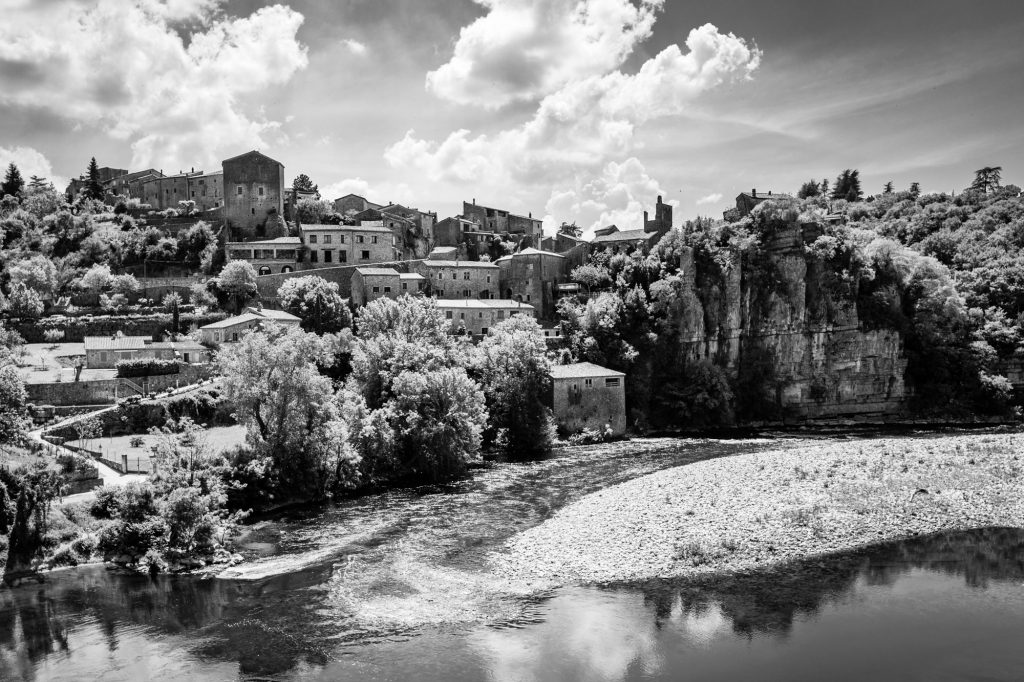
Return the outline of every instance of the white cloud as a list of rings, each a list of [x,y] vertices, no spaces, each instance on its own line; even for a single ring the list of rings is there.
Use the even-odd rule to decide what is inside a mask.
[[[484,183],[501,188],[509,183],[545,184],[569,177],[583,169],[595,169],[611,159],[624,157],[633,149],[635,128],[655,118],[679,115],[701,93],[731,80],[748,77],[760,64],[760,52],[732,34],[721,34],[715,26],[707,24],[689,32],[686,53],[673,44],[643,64],[636,74],[628,75],[618,71],[574,81],[542,99],[533,117],[519,126],[492,134],[472,136],[469,130],[459,129],[440,142],[417,138],[413,130],[385,150],[385,158],[393,167],[416,167],[432,179]]]
[[[282,124],[246,110],[240,99],[283,83],[307,64],[306,49],[295,40],[303,15],[279,4],[263,8],[244,18],[215,16],[219,2],[199,0],[101,0],[89,6],[79,3],[35,3],[7,12],[0,30],[0,103],[49,110],[74,122],[98,127],[116,138],[132,140],[133,167],[155,166],[169,168],[215,164],[227,153],[269,147]],[[173,22],[191,21],[191,31]]]
[[[638,5],[630,0],[476,0],[489,9],[487,14],[462,29],[449,62],[427,74],[426,87],[440,97],[459,103],[498,108],[515,100],[533,100],[551,93],[573,81],[602,74],[621,65],[638,43],[649,36],[657,13],[665,0],[641,0]]]
[[[401,203],[415,207],[414,200],[418,196],[407,183],[402,182],[394,183],[390,182],[372,183],[359,177],[348,178],[326,185],[320,186],[320,191],[323,198],[331,201],[351,193],[361,196],[372,202],[386,205],[390,203]]]
[[[546,205],[545,227],[558,225],[563,221],[574,222],[585,230],[584,235],[589,237],[594,229],[614,224],[621,230],[643,228],[643,211],[648,210],[652,217],[657,197],[665,194],[658,182],[649,175],[641,162],[633,156],[622,163],[610,162],[601,169],[600,173],[592,177],[577,177],[574,181],[553,190]],[[675,200],[666,202],[678,206]]]
[[[31,176],[37,176],[49,180],[58,191],[63,191],[68,183],[68,178],[55,175],[51,163],[44,154],[31,147],[19,146],[10,148],[0,147],[0,175],[5,173],[10,163],[14,163],[27,185]]]
[[[370,190],[370,186],[369,182],[361,178],[357,177],[355,178],[347,178],[342,180],[320,188],[322,197],[331,201],[351,193],[368,198],[368,194]]]
[[[720,193],[711,193],[696,200],[696,205],[702,205],[715,204],[721,201],[724,196]]]
[[[346,39],[342,41],[346,48],[353,54],[357,56],[364,56],[367,52],[367,46],[363,43],[354,39]]]

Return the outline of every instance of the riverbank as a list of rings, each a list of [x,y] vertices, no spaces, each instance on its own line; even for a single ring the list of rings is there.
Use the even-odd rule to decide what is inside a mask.
[[[660,577],[682,577],[748,570],[940,531],[995,526],[1024,527],[1024,436],[1014,434],[857,440],[812,447],[755,453],[704,461],[656,473],[591,494],[559,511],[552,518],[508,541],[507,552],[491,556],[496,573],[539,589],[568,584],[634,581]]]

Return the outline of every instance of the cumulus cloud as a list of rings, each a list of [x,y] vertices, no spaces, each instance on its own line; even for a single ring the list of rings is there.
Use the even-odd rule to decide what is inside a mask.
[[[354,39],[346,39],[342,41],[346,48],[353,54],[357,56],[364,56],[367,52],[367,46],[363,43]]]
[[[696,205],[702,205],[715,204],[721,201],[724,196],[720,193],[711,193],[696,200]]]
[[[68,183],[68,179],[54,174],[52,164],[46,156],[32,147],[18,146],[9,148],[0,146],[0,173],[4,173],[11,162],[17,166],[26,184],[32,176],[37,176],[48,180],[53,183],[56,189],[62,191]]]
[[[578,177],[574,181],[553,190],[546,204],[545,226],[553,226],[565,221],[575,221],[584,231],[584,236],[589,237],[594,229],[614,224],[622,230],[642,228],[643,211],[647,210],[652,212],[658,196],[666,194],[637,158],[632,157],[621,163],[610,162],[592,177]],[[668,201],[675,206],[679,204],[674,201]]]
[[[573,81],[604,73],[621,65],[638,43],[649,36],[657,13],[665,0],[640,0],[639,5],[630,0],[476,0],[488,10],[485,15],[462,29],[450,61],[426,75],[427,88],[440,97],[459,103],[498,108],[516,100],[532,100],[551,93]]]
[[[321,188],[320,190],[322,197],[332,201],[348,194],[355,194],[366,198],[370,191],[370,186],[369,182],[361,178],[357,177],[355,178],[347,178]]]
[[[307,64],[306,50],[295,37],[304,17],[281,4],[262,8],[247,17],[221,17],[216,0],[99,0],[91,5],[75,2],[30,3],[8,11],[0,28],[0,103],[49,110],[80,124],[96,126],[119,139],[132,140],[133,166],[181,167],[216,163],[226,153],[268,146],[282,123],[268,120],[259,112],[249,112],[240,100],[282,84]]]
[[[613,158],[623,158],[633,149],[635,128],[651,120],[683,113],[691,101],[705,91],[729,81],[748,77],[759,66],[761,52],[733,34],[723,34],[710,23],[689,32],[685,54],[678,45],[671,45],[643,64],[637,73],[629,75],[618,71],[573,81],[543,98],[532,118],[521,125],[489,135],[474,135],[466,129],[457,130],[440,142],[420,139],[413,130],[385,150],[385,159],[395,167],[416,167],[433,180],[489,182],[497,187],[510,182],[540,184],[571,176],[581,169],[596,168]]]

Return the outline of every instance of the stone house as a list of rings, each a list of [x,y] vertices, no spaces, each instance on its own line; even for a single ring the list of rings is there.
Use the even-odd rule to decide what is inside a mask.
[[[745,216],[750,214],[757,205],[769,200],[792,200],[793,196],[785,193],[759,192],[753,188],[749,193],[743,192],[736,196],[736,204],[734,209],[729,209],[723,214],[726,220],[733,222]]]
[[[658,233],[650,233],[640,229],[620,231],[612,226],[615,231],[595,236],[591,243],[591,250],[608,250],[614,253],[626,253],[639,249],[646,253],[657,243]]]
[[[280,237],[275,239],[245,242],[228,242],[225,246],[226,260],[247,260],[256,270],[258,275],[263,275],[292,272],[298,269],[298,255],[302,247],[302,240],[297,237]]]
[[[440,299],[499,299],[500,271],[499,266],[491,262],[447,260],[428,260],[414,264],[416,272],[425,278],[425,291]]]
[[[396,269],[389,268],[359,267],[352,273],[350,301],[352,305],[359,307],[379,298],[385,297],[395,299],[401,294],[401,275]]]
[[[242,314],[205,325],[199,328],[200,337],[202,344],[214,347],[223,343],[238,341],[244,334],[253,329],[259,328],[265,324],[277,324],[298,327],[301,321],[298,317],[286,312],[278,310],[258,309],[250,307]]]
[[[489,300],[471,299],[454,300],[450,299],[436,299],[437,307],[451,324],[452,334],[465,332],[477,336],[486,335],[492,327],[500,322],[518,314],[535,317],[534,306],[516,301],[493,299]]]
[[[522,301],[533,305],[542,319],[554,317],[557,285],[566,282],[569,277],[566,258],[562,255],[531,248],[527,248],[514,254],[500,258],[495,263],[500,269],[499,283],[502,298]]]
[[[302,241],[308,250],[308,262],[313,268],[350,264],[371,264],[398,260],[395,247],[395,238],[391,231],[376,220],[356,226],[346,225],[301,225]]]
[[[625,434],[626,423],[624,383],[625,377],[623,373],[586,362],[563,365],[556,365],[551,368],[551,406],[560,432],[564,434],[577,433],[587,428],[601,432],[609,428],[614,436]]]
[[[530,237],[538,240],[542,237],[542,220],[532,218],[532,213],[527,216],[513,214],[506,210],[494,208],[476,204],[475,199],[470,203],[464,202],[461,217],[476,224],[478,231],[496,234],[502,234],[507,233]]]
[[[369,201],[364,197],[354,194],[348,194],[333,201],[334,211],[344,217],[349,218],[369,209],[381,209],[383,206]]]
[[[222,216],[230,230],[230,236],[240,241],[282,236],[267,230],[268,221],[275,229],[283,215],[283,204],[285,196],[284,171],[283,164],[256,151],[251,151],[222,161],[222,177],[224,201]]]
[[[207,349],[193,340],[186,338],[175,341],[155,341],[149,336],[127,336],[119,333],[112,336],[84,336],[85,358],[85,366],[91,369],[111,369],[116,367],[117,362],[124,360],[144,359],[165,360],[178,360],[191,364],[206,362],[208,358]]]

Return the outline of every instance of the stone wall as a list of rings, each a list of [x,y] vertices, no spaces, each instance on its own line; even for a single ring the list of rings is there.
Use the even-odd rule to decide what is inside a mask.
[[[63,342],[82,342],[85,336],[111,336],[120,331],[127,336],[148,336],[156,339],[162,334],[170,330],[172,323],[172,316],[168,312],[146,315],[109,315],[72,317],[54,316],[31,320],[14,321],[9,326],[20,334],[27,343],[42,343],[46,341],[44,334],[48,329],[58,329],[66,331]],[[193,326],[201,326],[227,318],[227,314],[218,312],[199,316],[189,313],[180,314],[179,324],[182,331],[186,331]]]
[[[594,385],[586,388],[583,378],[575,379],[560,379],[552,381],[552,394],[551,403],[556,421],[561,432],[567,434],[574,434],[586,429],[602,432],[609,425],[615,435],[621,435],[626,430],[626,412],[623,382],[619,381],[617,386],[607,387],[604,377],[593,378]]]
[[[257,289],[261,300],[268,304],[276,302],[277,298],[277,292],[283,282],[292,278],[310,275],[315,275],[338,284],[341,295],[346,298],[351,297],[351,281],[352,275],[358,267],[368,267],[367,265],[354,264],[349,265],[330,267],[322,267],[310,270],[288,273],[279,273],[257,277]],[[374,263],[368,266],[376,268],[392,268],[401,273],[412,272],[415,265],[421,261],[415,260]]]
[[[177,374],[133,378],[129,380],[118,378],[103,380],[33,384],[26,384],[28,402],[34,405],[95,405],[112,404],[119,399],[140,394],[134,386],[139,386],[148,393],[157,393],[167,389],[193,384],[210,377],[212,367],[209,365],[181,365],[181,372]]]

